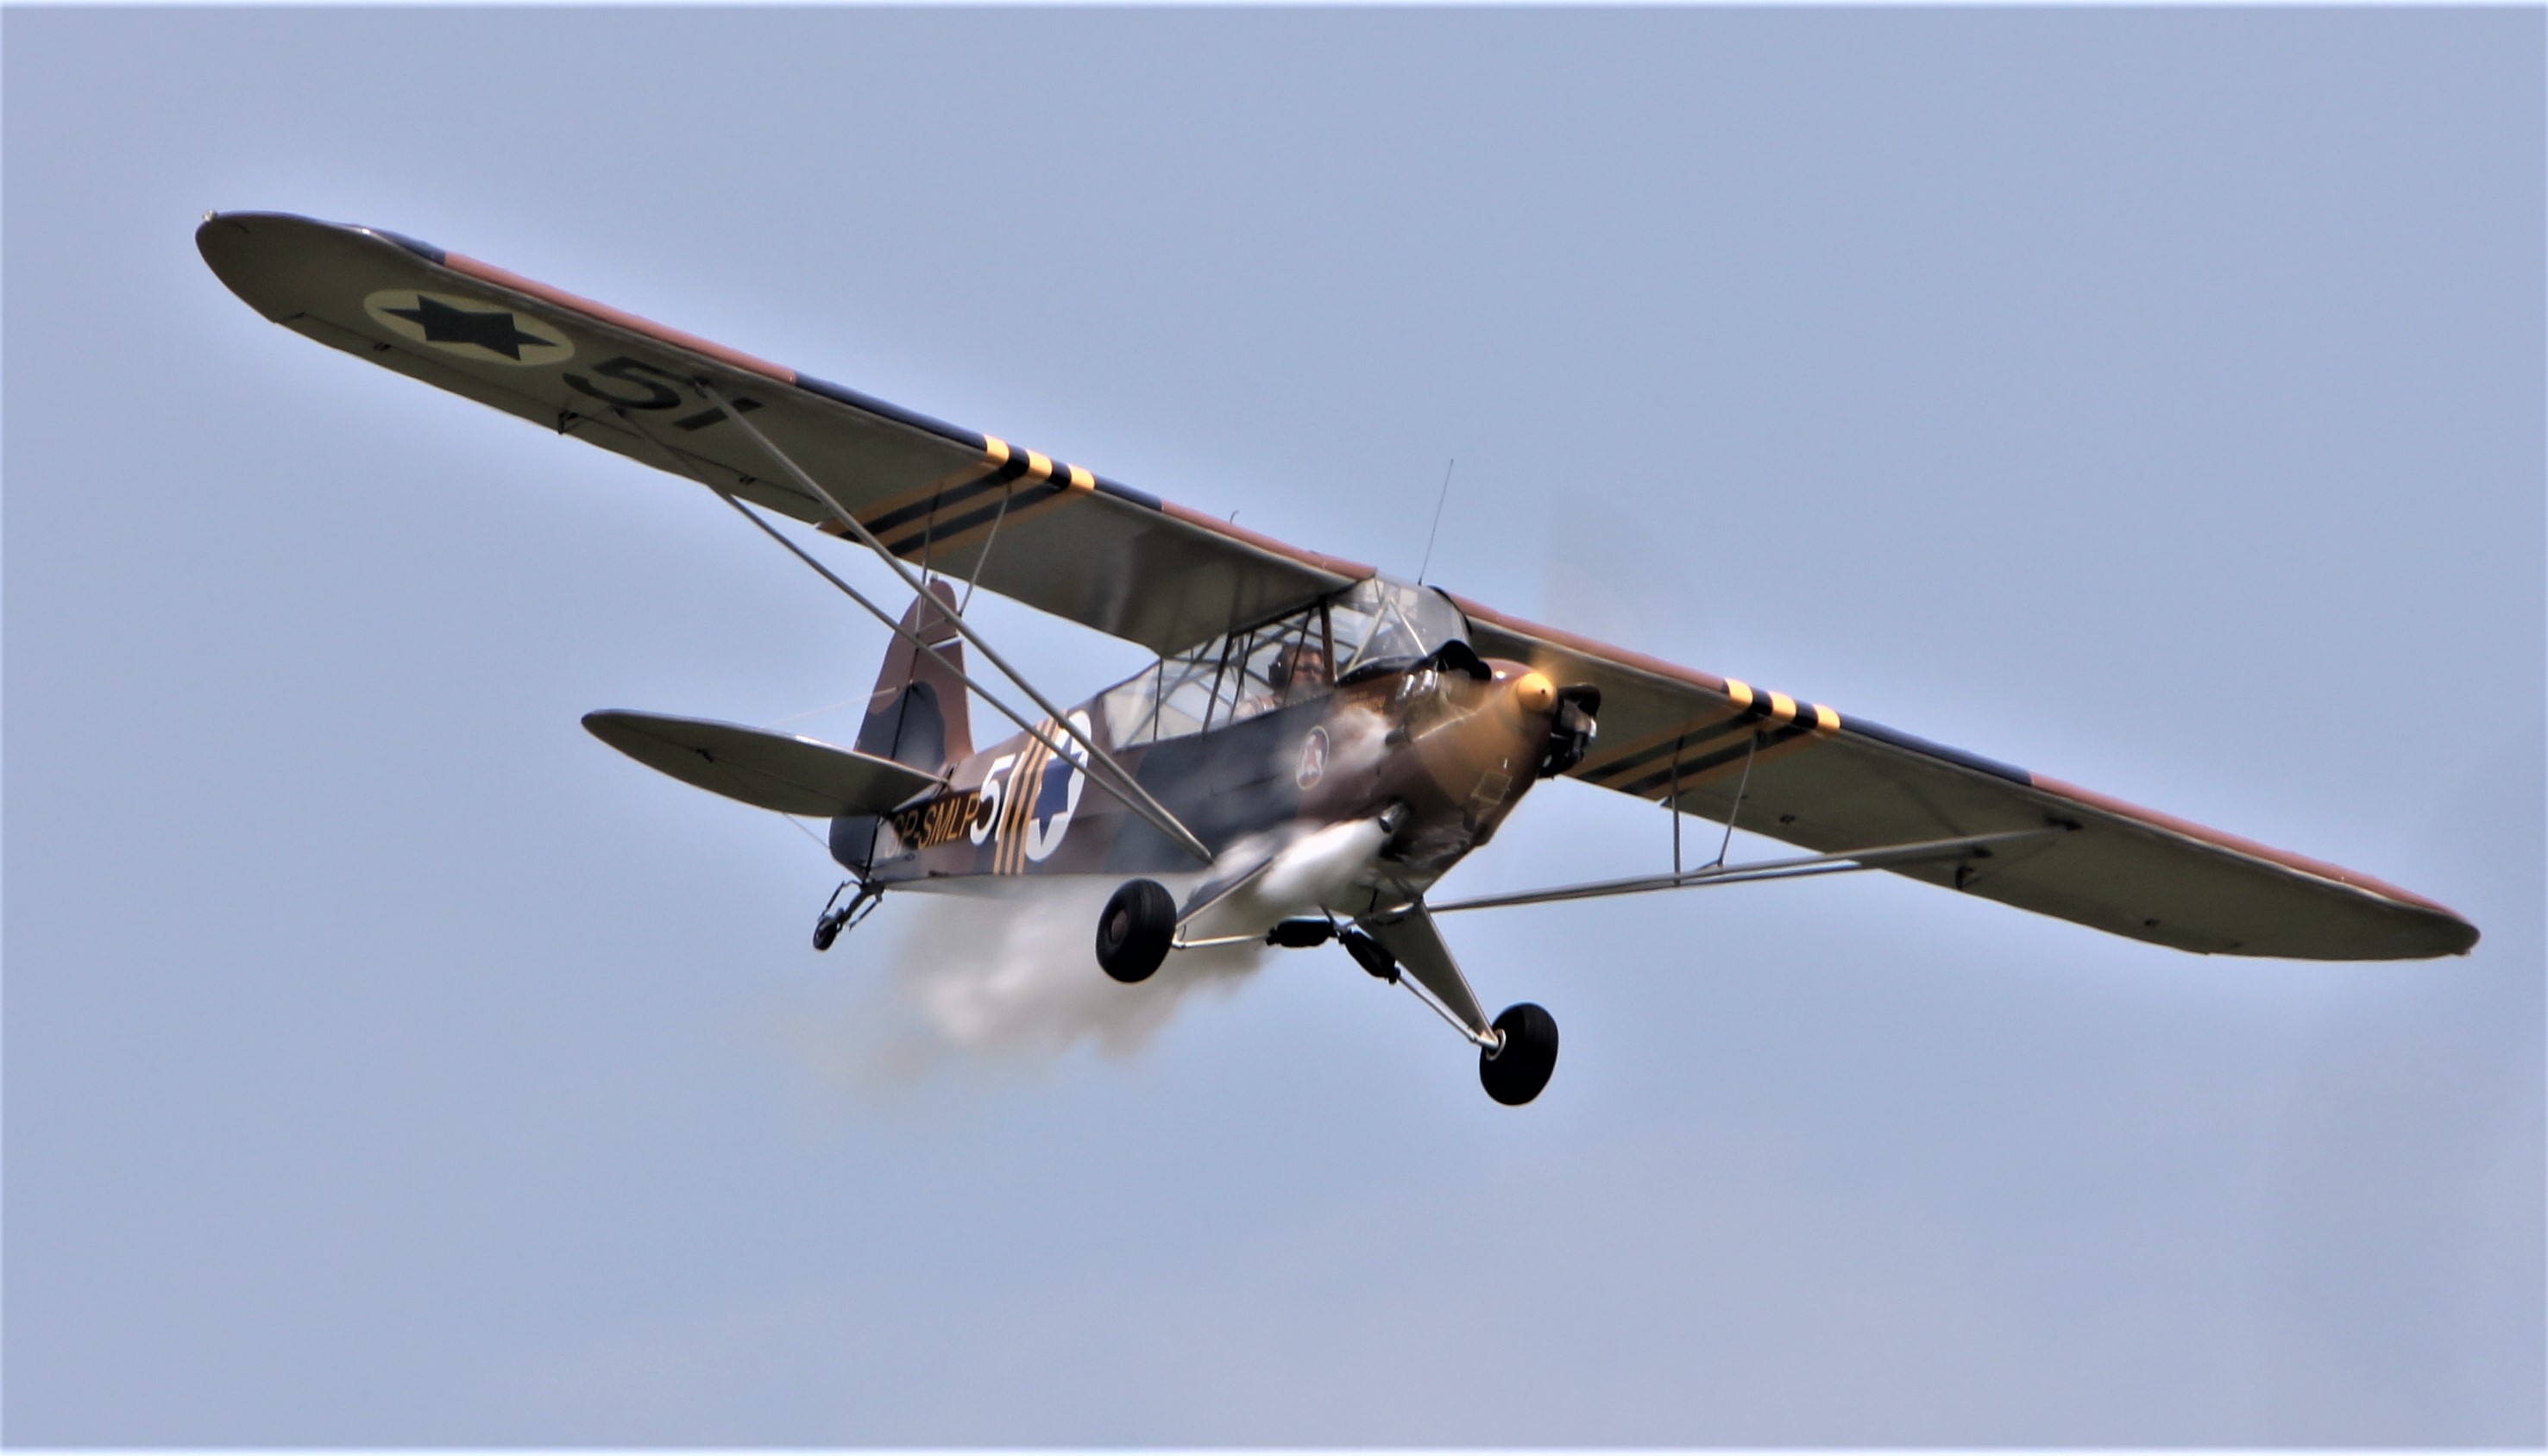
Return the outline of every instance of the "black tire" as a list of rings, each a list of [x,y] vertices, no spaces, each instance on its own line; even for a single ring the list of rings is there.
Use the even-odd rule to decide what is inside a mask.
[[[817,953],[828,951],[837,939],[841,928],[841,922],[828,914],[819,919],[812,936],[812,946]]]
[[[1480,1078],[1488,1094],[1502,1105],[1518,1106],[1531,1102],[1543,1089],[1552,1075],[1559,1048],[1559,1032],[1551,1015],[1534,1003],[1519,1003],[1504,1010],[1492,1025],[1504,1038],[1500,1049],[1480,1051]]]
[[[1176,904],[1168,889],[1152,880],[1137,879],[1126,882],[1111,898],[1100,917],[1096,938],[1096,953],[1099,963],[1113,979],[1129,984],[1144,981],[1160,966],[1169,951],[1176,925]]]

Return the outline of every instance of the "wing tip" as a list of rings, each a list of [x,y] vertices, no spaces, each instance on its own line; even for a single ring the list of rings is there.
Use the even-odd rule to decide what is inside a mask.
[[[201,258],[226,287],[267,318],[280,322],[301,311],[287,301],[292,291],[288,279],[299,249],[307,245],[355,243],[392,247],[439,266],[445,265],[449,254],[432,244],[389,229],[335,223],[282,211],[212,211],[205,212],[193,234]]]
[[[2438,902],[2367,874],[2200,824],[2038,774],[2029,775],[2033,788],[2051,797],[2066,799],[2122,819],[2336,884],[2409,912],[2431,936],[2416,949],[2373,958],[2424,958],[2468,955],[2482,937],[2477,927],[2462,914]]]

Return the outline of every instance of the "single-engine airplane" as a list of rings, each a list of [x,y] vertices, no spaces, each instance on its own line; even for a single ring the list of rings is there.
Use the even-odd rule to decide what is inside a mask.
[[[2364,875],[2189,823],[1783,694],[1605,645],[1249,531],[999,438],[947,423],[395,233],[272,213],[208,214],[196,242],[217,277],[264,317],[327,345],[699,483],[889,627],[894,636],[854,747],[660,713],[603,710],[584,719],[601,741],[679,779],[764,809],[830,820],[830,854],[848,873],[813,932],[818,951],[868,914],[884,894],[1058,874],[1121,880],[1094,928],[1094,973],[1141,982],[1179,951],[1248,942],[1303,949],[1336,942],[1369,973],[1409,988],[1477,1046],[1485,1090],[1505,1105],[1531,1102],[1552,1075],[1559,1038],[1549,1013],[1527,1001],[1489,1018],[1436,928],[1445,913],[1877,868],[2125,936],[2200,954],[2378,960],[2467,953],[2479,933],[2450,909]],[[1675,864],[1650,875],[1461,899],[1432,898],[1440,878],[1497,831],[1535,782],[1569,776],[1675,809]],[[974,586],[1145,647],[1155,660],[1138,675],[1063,709],[998,656],[963,611]],[[785,515],[875,553],[912,595],[900,614],[878,605],[765,514]],[[1727,826],[1713,860],[1684,864],[1677,838],[1683,813]],[[1736,825],[1798,847],[1791,858],[1727,863]],[[969,696],[1010,718],[1017,732],[975,748]],[[1019,709],[969,672],[968,645],[1033,704]]]

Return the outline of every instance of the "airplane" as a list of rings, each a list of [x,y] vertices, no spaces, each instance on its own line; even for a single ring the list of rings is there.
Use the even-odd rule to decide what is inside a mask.
[[[1217,946],[1340,947],[1372,976],[1406,987],[1477,1048],[1484,1090],[1505,1106],[1531,1103],[1551,1079],[1560,1043],[1547,1010],[1522,1001],[1490,1018],[1446,946],[1437,918],[1489,909],[1875,869],[2195,954],[2328,959],[2417,958],[2468,953],[2479,931],[2449,908],[2363,874],[2245,840],[1737,680],[1673,665],[1271,538],[986,433],[959,427],[388,230],[244,211],[205,215],[196,243],[217,278],[264,318],[330,346],[701,485],[891,630],[892,641],[853,746],[665,713],[605,710],[584,720],[600,741],[673,777],[763,809],[829,820],[829,853],[847,874],[815,922],[818,952],[864,919],[888,891],[1011,885],[1041,875],[1120,880],[1094,926],[1091,972],[1138,984],[1179,953]],[[1442,877],[1496,833],[1537,781],[1562,775],[1673,808],[1674,860],[1669,871],[1493,895],[1434,898]],[[1138,674],[1063,709],[999,655],[965,611],[977,588],[1144,647],[1153,661]],[[882,606],[771,520],[774,513],[869,551],[911,594],[905,611]],[[1714,859],[1685,864],[1679,839],[1684,815],[1725,826]],[[1795,846],[1796,856],[1729,863],[1736,827]],[[1006,717],[1016,731],[976,748],[970,697]],[[972,674],[968,647],[1029,700],[1023,709]]]

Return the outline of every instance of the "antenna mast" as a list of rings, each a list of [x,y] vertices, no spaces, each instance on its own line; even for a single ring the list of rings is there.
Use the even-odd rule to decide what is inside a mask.
[[[1419,568],[1417,586],[1423,584],[1438,533],[1453,470],[1456,465],[1456,457],[1452,457],[1447,464],[1438,500],[1422,562]]]

